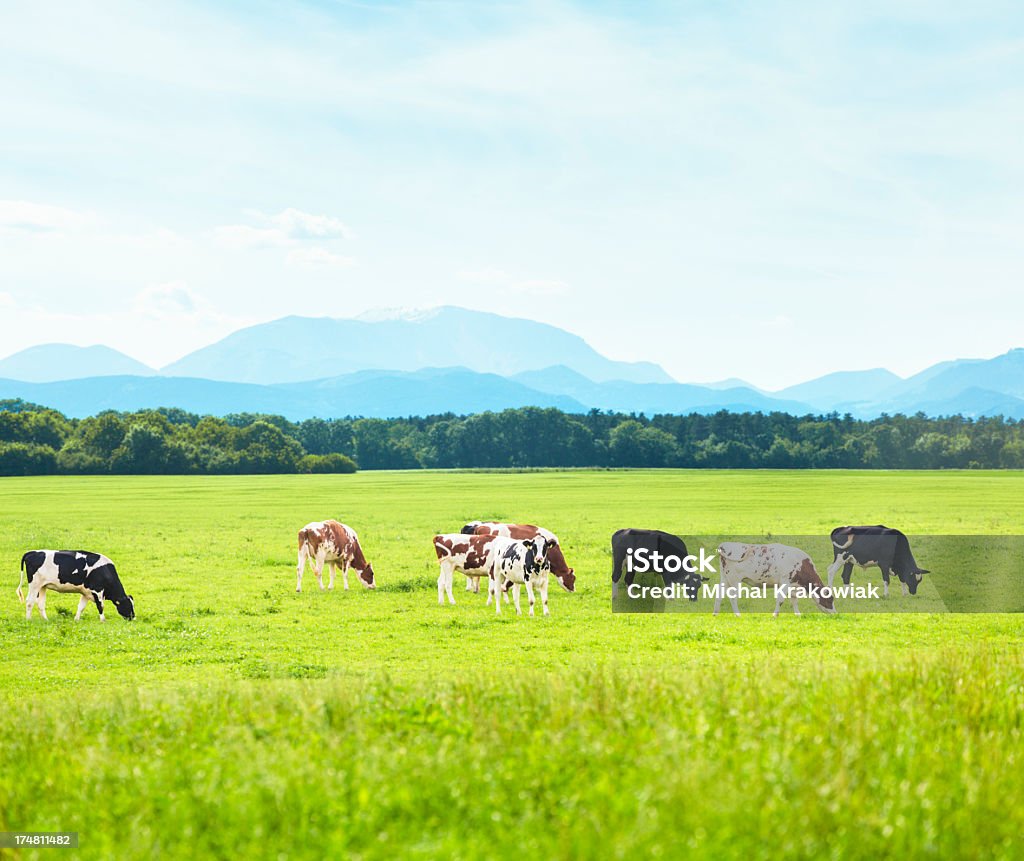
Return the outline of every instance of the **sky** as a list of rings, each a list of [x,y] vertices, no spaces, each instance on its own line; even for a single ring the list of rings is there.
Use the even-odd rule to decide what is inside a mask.
[[[738,377],[771,390],[839,369],[886,367],[904,376],[947,358],[993,356],[1024,344],[1024,12],[1019,2],[596,2],[423,2],[49,3],[4,4],[0,21],[0,356],[40,343],[107,344],[157,368],[246,325],[289,315],[350,317],[375,309],[455,305],[551,323],[580,335],[610,359],[656,361],[679,381]]]

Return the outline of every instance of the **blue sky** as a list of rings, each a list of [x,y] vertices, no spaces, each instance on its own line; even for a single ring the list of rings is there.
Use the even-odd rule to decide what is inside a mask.
[[[42,342],[107,343],[153,365],[164,364],[241,326],[290,314],[349,317],[374,308],[452,304],[543,320],[576,332],[613,359],[657,361],[681,381],[739,376],[771,389],[837,369],[885,366],[903,375],[956,356],[992,356],[1024,342],[1024,11],[1015,3],[456,3],[438,3],[136,3],[7,5],[0,19],[0,355]]]

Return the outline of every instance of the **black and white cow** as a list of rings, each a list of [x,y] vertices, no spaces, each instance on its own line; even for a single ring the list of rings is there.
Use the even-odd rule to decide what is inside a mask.
[[[613,600],[617,595],[618,587],[626,562],[631,556],[635,559],[638,551],[647,551],[646,560],[652,564],[656,553],[658,569],[651,568],[661,575],[666,586],[680,584],[691,601],[697,600],[703,582],[709,580],[698,572],[685,570],[684,562],[689,555],[685,542],[678,536],[657,530],[626,528],[615,532],[611,538],[613,561],[612,584]],[[637,571],[627,570],[625,581],[627,587],[633,584]]]
[[[534,615],[534,585],[540,590],[544,616],[549,614],[547,602],[549,576],[551,572],[547,557],[551,544],[549,540],[539,535],[527,540],[522,540],[496,536],[491,541],[488,558],[489,590],[493,592],[497,614],[501,613],[500,595],[511,587],[517,614],[521,614],[519,599],[521,586],[525,585],[529,600],[529,615]]]
[[[903,585],[903,594],[915,594],[923,575],[930,572],[918,566],[911,551],[908,539],[901,531],[880,525],[870,526],[845,526],[834,529],[831,534],[835,559],[828,569],[828,585],[832,585],[836,573],[841,567],[843,583],[849,585],[854,565],[861,568],[876,567],[881,568],[884,584],[884,595],[888,597],[890,574],[894,572]]]
[[[31,619],[33,605],[37,606],[43,619],[47,619],[45,608],[45,593],[47,589],[63,593],[77,593],[81,595],[75,619],[79,620],[90,600],[96,604],[101,621],[105,621],[104,600],[112,601],[120,615],[129,621],[135,617],[133,597],[125,593],[112,560],[100,554],[81,551],[32,550],[22,556],[17,596],[26,604],[26,619]],[[23,596],[22,583],[25,573],[29,582],[27,599]]]

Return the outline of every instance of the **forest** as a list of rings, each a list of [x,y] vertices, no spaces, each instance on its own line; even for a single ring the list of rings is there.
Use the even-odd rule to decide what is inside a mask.
[[[875,469],[1024,468],[1024,421],[982,418],[887,415],[860,421],[848,415],[794,416],[784,413],[730,413],[647,416],[596,411],[576,416],[553,409],[527,407],[463,416],[449,414],[415,418],[376,419],[348,418],[292,422],[280,416],[255,414],[200,416],[174,408],[102,413],[83,419],[71,419],[52,409],[18,400],[0,401],[0,475],[79,474],[182,474],[349,473],[361,469],[604,467],[687,468],[820,468]]]

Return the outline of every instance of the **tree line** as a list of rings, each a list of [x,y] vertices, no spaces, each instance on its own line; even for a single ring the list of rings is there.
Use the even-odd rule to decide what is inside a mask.
[[[1024,468],[1024,420],[886,415],[868,421],[838,414],[795,416],[784,413],[729,413],[647,416],[594,410],[582,415],[531,407],[463,416],[448,414],[416,418],[380,419],[354,418],[292,422],[280,416],[244,413],[222,417],[200,416],[173,407],[125,413],[109,411],[83,419],[71,419],[54,410],[17,400],[0,401],[0,475],[89,474],[345,473],[361,469],[591,467],[939,469],[944,468]]]

